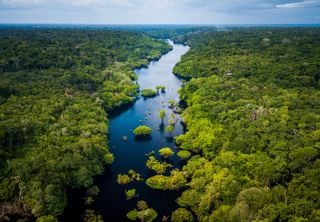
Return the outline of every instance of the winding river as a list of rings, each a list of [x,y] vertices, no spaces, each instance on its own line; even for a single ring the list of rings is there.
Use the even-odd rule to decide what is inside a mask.
[[[136,207],[137,201],[144,200],[148,203],[149,207],[154,208],[158,213],[158,217],[157,221],[161,221],[162,216],[171,214],[177,207],[176,200],[179,194],[178,192],[168,191],[159,191],[150,189],[145,183],[145,181],[133,182],[126,185],[119,185],[116,181],[118,174],[126,174],[131,168],[140,174],[145,179],[155,174],[145,166],[147,159],[146,154],[152,151],[156,151],[156,159],[160,158],[157,151],[161,148],[167,146],[172,148],[176,151],[175,144],[173,140],[168,139],[168,133],[160,129],[161,121],[159,117],[159,110],[166,110],[166,117],[163,124],[167,127],[172,110],[168,108],[168,101],[173,100],[178,101],[178,91],[183,83],[171,71],[175,65],[180,59],[180,57],[188,51],[189,47],[181,45],[175,44],[171,41],[168,42],[173,46],[173,50],[164,55],[157,61],[152,61],[147,68],[135,69],[138,79],[140,89],[153,88],[158,85],[166,86],[166,92],[159,95],[153,98],[140,98],[132,105],[110,116],[110,127],[109,146],[111,151],[115,157],[115,161],[111,166],[107,168],[104,174],[96,178],[96,183],[100,189],[100,193],[95,199],[93,206],[94,211],[101,215],[105,221],[112,222],[128,221],[125,214]],[[147,125],[153,129],[152,138],[145,140],[137,140],[131,130],[140,125]],[[130,200],[126,200],[125,195],[125,190],[136,188],[139,196]],[[182,163],[177,156],[172,156],[170,161],[174,168],[181,167]],[[178,120],[175,126],[174,136],[183,133],[183,127]],[[180,116],[175,113],[175,117],[180,121]],[[121,138],[124,136],[128,137],[126,141]]]

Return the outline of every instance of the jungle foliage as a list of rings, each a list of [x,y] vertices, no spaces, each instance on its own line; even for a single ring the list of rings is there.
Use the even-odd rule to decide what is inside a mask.
[[[143,125],[136,127],[133,131],[133,133],[137,136],[150,136],[152,132],[152,129],[149,127],[145,125]]]
[[[93,183],[93,176],[102,173],[104,165],[112,163],[114,157],[108,152],[107,143],[108,122],[106,112],[135,100],[138,86],[134,82],[136,76],[132,70],[137,67],[146,66],[149,60],[156,59],[171,49],[169,45],[162,41],[152,39],[143,35],[121,31],[74,29],[1,29],[0,36],[0,194],[1,219],[10,214],[21,214],[44,218],[53,218],[62,213],[66,203],[66,188],[90,187]]]
[[[193,157],[186,163],[182,170],[188,181],[187,188],[177,200],[180,206],[193,212],[199,221],[320,221],[320,158],[320,28],[243,28],[224,32],[209,32],[190,35],[187,40],[191,48],[174,70],[179,76],[192,78],[180,91],[181,98],[188,104],[182,115],[187,127],[187,132],[175,139],[182,149],[193,153]],[[159,185],[160,177],[146,182],[154,186]]]

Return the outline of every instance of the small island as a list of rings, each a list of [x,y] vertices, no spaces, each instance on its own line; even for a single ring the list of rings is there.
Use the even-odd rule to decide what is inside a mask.
[[[139,126],[133,130],[133,133],[137,136],[150,136],[152,132],[152,129],[149,127],[145,125],[140,125],[142,126]]]
[[[157,92],[155,90],[151,89],[145,89],[141,90],[141,92],[142,96],[146,98],[151,97],[153,97],[157,96]]]
[[[174,152],[171,148],[167,147],[163,147],[165,148],[161,148],[159,151],[159,153],[162,157],[167,158],[174,155]]]

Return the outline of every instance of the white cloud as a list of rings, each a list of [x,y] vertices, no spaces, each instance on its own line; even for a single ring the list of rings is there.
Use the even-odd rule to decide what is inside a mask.
[[[297,23],[320,22],[316,17],[320,15],[319,9],[320,5],[320,0],[216,0],[0,0],[0,22],[4,23],[12,21],[19,22],[45,22],[52,23],[56,22],[63,23],[117,23],[291,23]],[[293,8],[296,10],[283,10],[286,8]]]
[[[45,0],[0,0],[0,6],[13,7],[13,8],[18,7],[32,7],[38,5],[39,5],[45,2]]]
[[[134,0],[0,0],[0,9],[3,8],[68,8],[73,7],[77,8],[80,7],[95,8],[99,7],[103,8],[108,7],[132,7],[136,5]]]
[[[83,7],[94,8],[98,7],[105,8],[105,7],[112,8],[132,8],[155,9],[180,9],[185,8],[194,9],[199,8],[204,9],[208,9],[216,11],[221,11],[233,9],[258,9],[272,6],[275,2],[279,4],[284,1],[276,0],[209,0],[0,0],[0,9],[3,8],[52,8]]]
[[[280,4],[276,5],[276,8],[300,8],[315,7],[319,7],[320,5],[320,1],[318,0],[306,0],[304,1],[298,2],[294,2],[290,3]]]

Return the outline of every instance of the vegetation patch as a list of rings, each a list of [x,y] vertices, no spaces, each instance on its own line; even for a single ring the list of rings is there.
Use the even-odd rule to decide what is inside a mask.
[[[159,153],[162,157],[167,158],[174,155],[174,151],[169,147],[163,147],[165,148],[161,148],[159,151]]]
[[[117,179],[117,183],[121,185],[125,185],[133,181],[142,181],[143,179],[140,174],[136,172],[133,170],[129,170],[128,174],[118,174]]]
[[[117,183],[121,185],[125,185],[133,181],[133,180],[129,175],[125,174],[121,175],[123,174],[118,174],[117,179]]]
[[[149,127],[145,125],[140,125],[142,126],[139,126],[133,130],[133,133],[137,136],[150,136],[152,132],[152,129]]]
[[[164,86],[158,86],[154,87],[156,88],[157,95],[158,94],[161,92],[161,93],[165,93],[166,89],[166,87]]]
[[[158,175],[153,176],[149,178],[146,180],[146,184],[153,189],[162,190],[178,190],[185,186],[186,186],[187,181],[186,180],[184,172],[176,170],[172,170],[170,174],[170,176]]]
[[[151,89],[145,89],[141,90],[141,92],[142,96],[148,98],[149,97],[153,97],[157,96],[157,92],[155,90]]]
[[[191,155],[191,152],[186,150],[180,150],[177,154],[177,156],[183,160],[189,159]]]
[[[150,222],[154,221],[157,218],[158,214],[153,208],[149,208],[147,203],[146,202],[141,200],[137,202],[137,209],[135,209],[127,213],[127,218],[131,220],[135,221],[138,219],[141,221]]]
[[[181,148],[196,153],[182,169],[189,182],[186,189],[177,201],[180,206],[193,212],[199,221],[315,221],[318,216],[319,203],[316,197],[320,196],[319,166],[320,96],[319,68],[320,64],[320,28],[241,28],[223,32],[210,32],[188,35],[187,40],[192,47],[173,70],[183,77],[193,77],[180,89],[180,97],[188,105],[182,115],[187,127],[187,132],[177,137],[176,141]],[[165,188],[168,178],[158,177],[147,179],[147,184],[157,188]]]
[[[126,199],[127,200],[129,200],[139,196],[136,192],[136,189],[129,189],[131,190],[127,190],[125,191]]]
[[[136,77],[133,70],[138,67],[148,65],[148,60],[157,58],[173,48],[163,41],[154,40],[142,34],[119,31],[88,29],[72,29],[30,28],[26,29],[2,28],[0,34],[0,176],[0,202],[5,206],[2,210],[0,220],[7,218],[12,214],[24,216],[27,208],[27,213],[47,221],[52,221],[51,217],[55,218],[62,213],[67,203],[66,188],[87,188],[93,186],[93,177],[104,172],[104,164],[111,164],[114,158],[106,146],[107,142],[108,123],[107,112],[135,100],[138,88],[134,81]],[[18,209],[14,213],[11,209]]]
[[[166,171],[168,167],[172,167],[172,165],[165,162],[164,161],[162,162],[158,160],[153,156],[150,156],[146,163],[146,166],[150,169],[154,171],[158,174],[164,174]]]
[[[171,221],[174,222],[192,222],[194,221],[194,217],[193,217],[192,213],[184,208],[178,208],[178,209],[174,211],[171,215]]]

